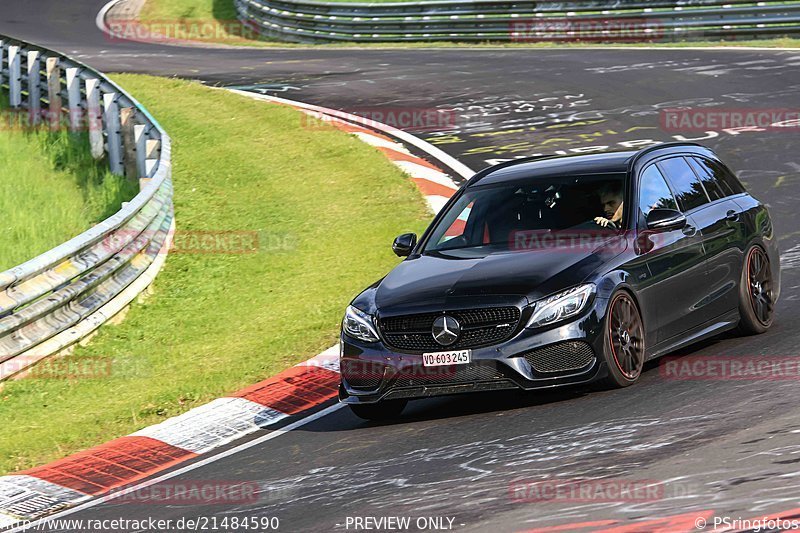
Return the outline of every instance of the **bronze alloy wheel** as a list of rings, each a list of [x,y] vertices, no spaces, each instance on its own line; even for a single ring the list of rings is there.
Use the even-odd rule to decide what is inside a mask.
[[[747,283],[746,285],[749,297],[749,301],[755,318],[765,327],[771,325],[774,305],[772,294],[772,284],[769,261],[764,250],[755,245],[750,251],[747,260]]]
[[[611,351],[614,360],[619,370],[626,379],[633,381],[639,377],[644,363],[644,334],[643,325],[637,308],[635,304],[627,293],[621,292],[614,296],[609,308],[609,333],[608,337]]]

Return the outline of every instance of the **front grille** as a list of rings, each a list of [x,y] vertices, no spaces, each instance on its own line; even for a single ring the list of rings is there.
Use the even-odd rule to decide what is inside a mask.
[[[351,388],[358,390],[370,391],[378,389],[382,381],[386,365],[376,362],[344,358],[340,363],[340,370],[343,377]]]
[[[517,327],[520,317],[520,310],[516,307],[500,307],[449,311],[446,314],[457,319],[461,325],[461,333],[456,343],[445,347],[436,342],[433,337],[432,330],[434,319],[445,313],[431,313],[399,316],[379,319],[381,331],[388,345],[399,350],[414,352],[423,352],[475,348],[497,344],[509,338]]]
[[[588,343],[579,341],[572,341],[554,344],[534,350],[522,355],[537,373],[555,373],[582,369],[590,365],[595,359],[593,349]]]
[[[392,388],[401,388],[438,385],[502,380],[506,378],[495,366],[487,364],[471,364],[467,365],[432,367],[415,366],[400,373]]]
[[[466,392],[493,391],[516,389],[520,388],[513,381],[506,379],[500,380],[455,384],[447,384],[428,387],[397,388],[389,391],[384,398],[385,400],[407,398],[420,398],[462,393]]]

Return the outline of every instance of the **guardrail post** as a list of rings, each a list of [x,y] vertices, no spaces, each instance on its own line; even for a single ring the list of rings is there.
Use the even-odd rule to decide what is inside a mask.
[[[119,105],[118,106],[116,93],[103,93],[104,113],[104,120],[106,135],[107,150],[109,158],[109,164],[111,172],[118,175],[124,175],[124,170],[122,160],[122,149]]]
[[[122,141],[124,153],[124,169],[126,178],[131,181],[137,180],[140,177],[138,172],[136,156],[135,125],[134,123],[135,113],[134,107],[127,107],[120,110],[121,129]]]
[[[24,372],[33,365],[85,339],[147,287],[163,264],[163,258],[154,258],[152,246],[142,261],[130,262],[130,254],[138,250],[138,240],[124,249],[108,249],[108,241],[117,236],[161,226],[172,218],[173,209],[169,136],[149,114],[104,74],[80,66],[68,57],[57,52],[0,35],[0,96],[4,105],[0,112],[0,129],[23,128],[35,121],[42,130],[66,126],[67,104],[70,111],[70,130],[82,131],[89,126],[92,155],[102,159],[106,156],[103,109],[107,109],[108,129],[111,152],[120,156],[120,107],[135,106],[126,114],[134,137],[129,143],[136,177],[146,155],[149,138],[162,142],[162,148],[154,147],[157,159],[152,162],[156,169],[143,194],[136,195],[112,216],[77,236],[15,267],[0,272],[0,382]],[[106,279],[110,281],[86,298],[87,282],[96,284]],[[123,275],[125,283],[115,283],[113,277]],[[0,16],[6,12],[4,2],[0,0]],[[12,109],[4,109],[8,93]],[[90,147],[85,145],[79,148],[86,156]],[[165,235],[160,231],[152,245]],[[147,185],[148,180],[140,180],[139,186]]]
[[[146,161],[146,170],[145,175],[149,176],[155,167],[160,156],[160,141],[157,139],[147,139],[145,153]]]
[[[142,179],[147,177],[146,166],[146,143],[147,139],[146,134],[146,127],[143,125],[135,125],[134,128],[135,155],[136,159],[136,166],[138,178]]]
[[[49,107],[49,121],[51,131],[56,131],[60,129],[61,123],[62,106],[61,87],[61,69],[59,65],[59,59],[56,57],[49,57],[46,61],[47,83]]]
[[[27,74],[28,96],[28,105],[30,121],[30,125],[34,126],[39,124],[41,116],[41,91],[40,87],[41,79],[40,69],[41,71],[40,52],[33,50],[27,52]]]
[[[70,131],[74,133],[80,131],[83,112],[81,105],[81,98],[80,85],[79,68],[66,68],[66,82],[68,98],[69,126]]]
[[[87,100],[87,122],[89,134],[90,148],[92,157],[96,160],[102,159],[104,154],[104,146],[102,130],[102,111],[100,103],[99,80],[91,78],[85,81]]]
[[[9,103],[12,108],[20,108],[22,103],[21,90],[21,64],[20,57],[21,51],[19,46],[11,46],[8,48],[9,72]]]

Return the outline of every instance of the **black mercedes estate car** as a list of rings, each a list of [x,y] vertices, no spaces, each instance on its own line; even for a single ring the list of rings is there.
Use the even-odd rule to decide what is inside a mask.
[[[778,242],[766,207],[748,193],[734,174],[710,149],[691,143],[669,143],[637,151],[517,160],[485,169],[463,184],[419,239],[413,234],[400,235],[393,244],[395,254],[407,258],[386,276],[358,295],[347,309],[342,325],[340,361],[341,374],[340,399],[365,420],[398,416],[409,399],[468,392],[507,389],[535,389],[600,381],[604,387],[624,387],[637,382],[645,362],[691,343],[737,327],[744,335],[764,332],[771,324],[780,286]]]

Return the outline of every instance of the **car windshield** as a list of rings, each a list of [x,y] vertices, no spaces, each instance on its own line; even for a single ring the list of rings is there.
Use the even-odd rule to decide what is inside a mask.
[[[601,175],[538,178],[470,188],[451,206],[433,229],[422,253],[471,248],[509,249],[519,232],[548,232],[568,230],[578,230],[619,229],[622,220],[625,174],[605,174]]]

